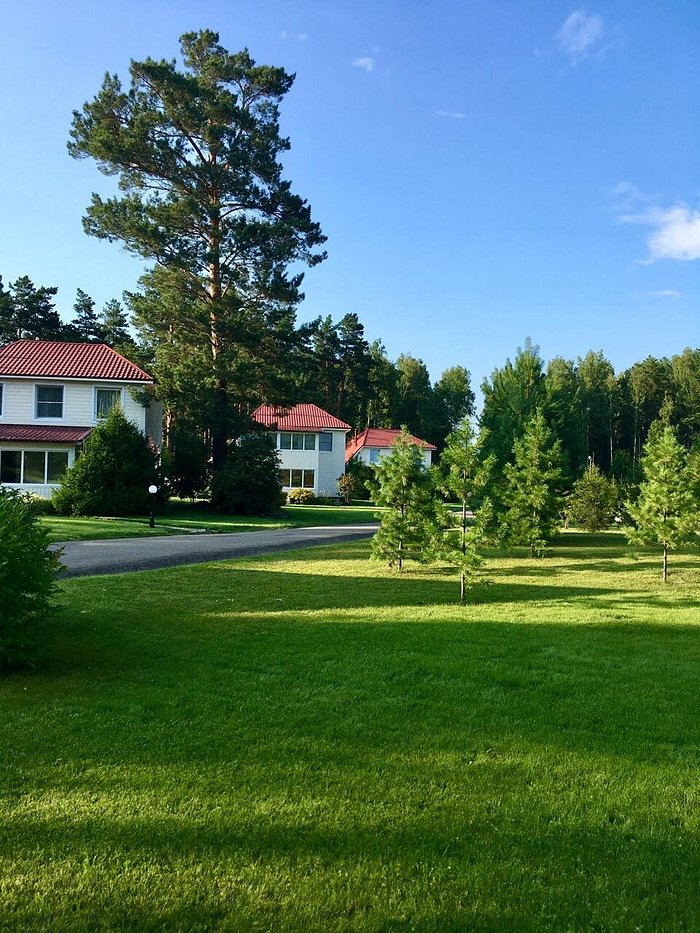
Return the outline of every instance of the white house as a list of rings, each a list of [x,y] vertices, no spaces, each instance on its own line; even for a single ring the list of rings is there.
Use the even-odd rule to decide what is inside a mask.
[[[150,406],[139,391],[154,384],[152,377],[105,344],[77,343],[24,339],[0,347],[0,484],[49,499],[59,484],[63,472],[74,463],[84,441],[100,418],[104,417],[114,404],[119,403],[125,415],[158,445],[160,441],[159,405]]]
[[[288,410],[262,404],[253,414],[253,419],[270,430],[280,459],[280,472],[283,490],[288,491],[294,488],[308,488],[316,495],[338,496],[337,479],[345,473],[345,439],[350,426],[314,404],[298,404]]]
[[[398,429],[374,428],[368,428],[362,433],[351,438],[346,447],[345,456],[345,461],[349,462],[353,457],[367,464],[373,464],[378,462],[382,456],[389,454],[394,443],[401,433]],[[431,466],[432,460],[432,452],[437,449],[434,445],[411,435],[411,441],[423,450],[423,457],[426,468]]]

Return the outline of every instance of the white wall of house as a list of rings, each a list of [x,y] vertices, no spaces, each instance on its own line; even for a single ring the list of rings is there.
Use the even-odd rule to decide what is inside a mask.
[[[311,489],[315,495],[338,496],[337,479],[344,474],[344,458],[346,433],[342,431],[324,431],[322,432],[272,432],[280,462],[280,468],[283,473],[283,489],[287,491],[293,488],[303,487]],[[283,434],[306,434],[314,437],[314,449],[283,449],[281,439]],[[331,437],[332,450],[321,450],[320,437],[321,433]],[[302,476],[295,475],[300,471]]]
[[[378,462],[378,460],[392,452],[392,448],[388,447],[363,447],[353,456],[358,460],[367,464],[372,464]],[[432,464],[432,450],[423,450],[423,461],[426,468],[429,468]]]
[[[2,385],[2,409],[0,413],[0,423],[31,425],[63,425],[91,427],[97,423],[97,411],[96,407],[97,389],[119,389],[121,397],[121,405],[126,417],[145,433],[146,411],[142,404],[133,398],[126,383],[104,382],[92,382],[62,379],[45,379],[35,380],[0,377]],[[36,385],[54,387],[63,386],[63,408],[61,417],[36,417]]]

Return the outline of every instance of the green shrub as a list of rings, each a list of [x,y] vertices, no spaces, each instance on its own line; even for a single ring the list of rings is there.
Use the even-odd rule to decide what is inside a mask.
[[[316,502],[316,497],[311,489],[303,488],[294,488],[289,491],[287,495],[287,501],[291,504],[311,504]]]
[[[11,666],[26,660],[34,650],[36,625],[44,619],[50,607],[50,598],[55,588],[54,571],[59,567],[59,554],[48,550],[47,530],[38,522],[36,509],[30,498],[12,490],[0,488],[0,592],[2,602],[0,616],[0,666]]]
[[[119,407],[115,407],[94,429],[86,441],[85,450],[73,466],[64,475],[62,485],[54,494],[52,501],[58,514],[108,516],[144,514],[149,512],[152,503],[148,488],[152,484],[162,487],[156,468],[156,454],[138,428],[126,418]]]
[[[366,501],[370,499],[370,485],[374,476],[374,468],[357,457],[353,457],[346,465],[346,472],[344,477],[339,478],[338,483],[339,489],[346,502],[353,499]]]
[[[243,437],[229,447],[226,465],[212,476],[212,506],[218,511],[229,514],[265,516],[278,513],[284,500],[279,473],[279,459],[272,439],[266,434],[251,434]]]
[[[179,497],[193,500],[206,491],[209,481],[209,448],[200,434],[194,430],[189,430],[185,427],[176,427],[172,433],[172,450],[163,450],[163,471],[167,476],[167,480],[170,490]]]

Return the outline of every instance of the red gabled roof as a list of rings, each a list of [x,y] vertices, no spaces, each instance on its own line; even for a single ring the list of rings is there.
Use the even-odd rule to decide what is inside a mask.
[[[0,377],[16,377],[65,378],[100,380],[112,380],[124,382],[152,383],[154,379],[136,365],[105,344],[79,343],[24,339],[0,347]]]
[[[376,428],[369,428],[352,438],[346,446],[345,458],[347,463],[362,447],[383,448],[390,448],[401,434],[400,430],[396,429]],[[425,450],[437,450],[436,446],[409,434],[411,442]]]
[[[350,431],[352,427],[314,404],[298,404],[289,409],[268,405],[261,405],[253,414],[253,420],[266,427],[282,431],[306,431],[313,432],[323,430],[337,430]]]
[[[7,441],[65,443],[77,443],[85,439],[90,433],[92,429],[88,427],[60,426],[36,426],[5,424],[0,424],[0,441]]]

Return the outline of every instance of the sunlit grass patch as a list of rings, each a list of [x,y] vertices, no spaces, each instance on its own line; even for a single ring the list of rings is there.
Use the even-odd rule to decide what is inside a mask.
[[[0,683],[0,790],[0,930],[433,930],[694,929],[700,925],[699,791],[700,735],[696,706],[700,680],[700,560],[691,550],[677,555],[674,582],[663,588],[655,555],[634,557],[619,536],[592,540],[571,535],[559,541],[545,561],[493,554],[484,566],[491,585],[473,592],[468,606],[459,607],[457,577],[439,567],[394,574],[370,560],[367,542],[157,572],[66,581],[42,667]]]

